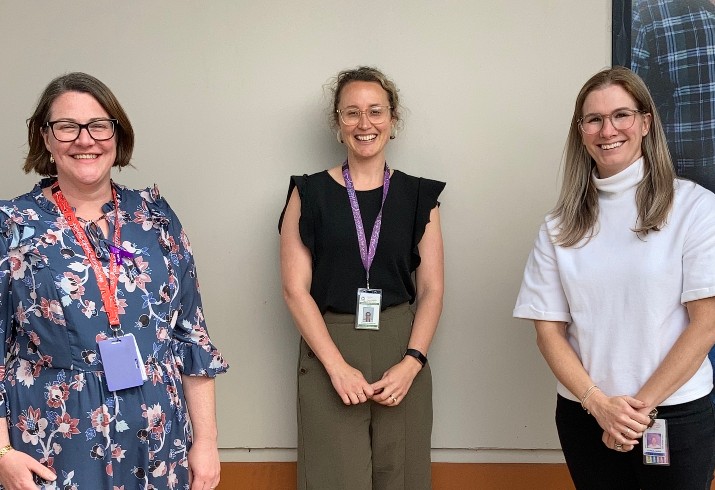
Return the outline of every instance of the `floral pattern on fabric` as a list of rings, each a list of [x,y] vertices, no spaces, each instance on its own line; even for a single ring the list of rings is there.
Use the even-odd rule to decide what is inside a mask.
[[[51,179],[45,179],[27,194],[10,201],[0,201],[0,334],[5,362],[0,368],[0,415],[6,416],[13,447],[34,457],[58,475],[56,482],[37,484],[40,489],[96,490],[160,489],[181,490],[189,489],[187,455],[191,445],[191,425],[186,408],[181,375],[214,377],[229,367],[211,342],[205,324],[192,250],[181,224],[156,187],[139,192],[115,185],[119,199],[122,247],[134,256],[122,258],[116,294],[123,332],[135,335],[148,377],[143,386],[112,392],[107,389],[97,342],[113,336],[91,265],[57,208],[43,196],[41,189],[50,185]],[[84,227],[106,272],[110,261],[109,244],[97,224],[89,222]],[[111,201],[103,208],[112,237],[116,211]]]

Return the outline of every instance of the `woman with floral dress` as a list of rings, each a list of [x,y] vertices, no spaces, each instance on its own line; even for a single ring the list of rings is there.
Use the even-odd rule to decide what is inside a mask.
[[[5,363],[0,372],[0,482],[6,490],[26,489],[117,490],[144,489],[212,489],[218,484],[220,471],[215,414],[214,377],[229,367],[208,338],[191,246],[179,220],[155,187],[139,192],[112,182],[110,169],[129,165],[134,141],[132,126],[115,96],[100,80],[82,73],[72,73],[53,80],[45,90],[28,125],[29,152],[23,170],[45,176],[29,193],[0,203],[0,329]],[[119,354],[115,346],[128,347]]]

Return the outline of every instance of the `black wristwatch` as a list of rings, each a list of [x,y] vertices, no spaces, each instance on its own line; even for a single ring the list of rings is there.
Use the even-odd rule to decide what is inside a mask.
[[[405,356],[409,356],[413,357],[418,360],[423,367],[427,364],[428,360],[426,356],[419,351],[420,350],[408,348],[405,353]]]

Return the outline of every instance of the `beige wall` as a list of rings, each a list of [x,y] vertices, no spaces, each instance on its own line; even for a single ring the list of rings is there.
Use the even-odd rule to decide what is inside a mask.
[[[441,200],[446,252],[446,294],[443,318],[430,355],[434,375],[435,425],[432,444],[444,460],[528,460],[533,452],[508,450],[559,448],[553,421],[555,382],[534,344],[533,327],[510,317],[525,261],[542,216],[555,201],[560,160],[574,98],[586,78],[610,62],[610,0],[427,1],[415,0],[340,2],[333,0],[278,1],[218,0],[199,2],[161,0],[116,2],[79,0],[68,2],[0,0],[0,84],[1,88],[0,151],[4,167],[0,184],[3,199],[25,192],[37,179],[20,171],[26,147],[26,121],[40,92],[52,77],[68,71],[86,71],[102,79],[114,90],[132,119],[137,135],[134,168],[115,175],[117,181],[139,188],[156,182],[183,220],[195,248],[210,331],[233,368],[217,382],[223,459],[290,459],[295,442],[294,412],[297,335],[281,298],[276,223],[284,201],[290,174],[314,172],[343,161],[343,151],[328,128],[322,85],[340,69],[361,64],[377,65],[396,80],[407,109],[404,132],[389,145],[388,162],[405,172],[448,181]]]

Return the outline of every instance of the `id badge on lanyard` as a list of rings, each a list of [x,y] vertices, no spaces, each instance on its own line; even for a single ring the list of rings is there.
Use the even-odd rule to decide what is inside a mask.
[[[147,376],[136,340],[132,333],[111,338],[98,342],[105,375],[109,391],[115,391],[140,386],[147,380]]]
[[[657,465],[670,466],[669,449],[669,445],[667,429],[667,421],[664,419],[654,419],[653,425],[644,431],[642,440],[643,446],[643,463],[646,465]]]
[[[362,330],[379,330],[379,318],[381,309],[382,289],[377,289],[359,288],[357,292],[358,299],[357,303],[356,320],[355,328]]]
[[[385,163],[382,200],[380,210],[375,221],[369,245],[367,243],[358,201],[349,170],[347,159],[342,166],[342,171],[355,223],[362,263],[366,272],[366,288],[358,288],[357,293],[357,304],[355,320],[355,328],[359,330],[379,330],[379,321],[382,297],[382,290],[370,288],[369,273],[375,254],[381,227],[383,207],[388,192],[390,181],[389,167]]]
[[[113,338],[98,342],[98,346],[109,390],[114,391],[142,385],[147,378],[136,341],[132,334],[117,336],[122,331],[116,296],[116,290],[119,274],[119,266],[123,258],[128,258],[133,256],[121,247],[121,227],[119,203],[114,189],[112,186],[112,197],[115,209],[115,227],[113,244],[109,245],[110,255],[108,274],[105,274],[102,266],[83,228],[59,187],[59,183],[55,182],[51,189],[57,206],[68,224],[94,272],[108,319],[109,326],[113,333]]]

